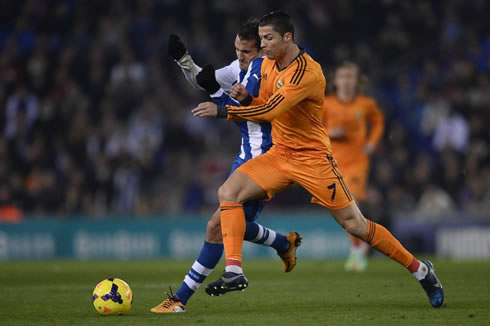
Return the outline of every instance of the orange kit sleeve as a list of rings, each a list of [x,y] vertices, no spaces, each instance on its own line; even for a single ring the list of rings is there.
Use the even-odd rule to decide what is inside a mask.
[[[258,122],[271,121],[309,96],[308,90],[313,88],[315,81],[315,76],[312,74],[306,73],[299,83],[285,75],[284,79],[289,81],[282,87],[275,91],[265,104],[240,107],[231,106],[227,105],[229,120],[234,120],[238,118],[251,121]],[[259,98],[263,98],[260,93]]]

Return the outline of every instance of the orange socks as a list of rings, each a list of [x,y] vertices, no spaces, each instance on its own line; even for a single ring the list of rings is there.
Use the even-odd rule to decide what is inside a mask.
[[[242,250],[246,224],[245,223],[245,217],[242,205],[237,203],[220,203],[221,219],[221,227],[226,260],[226,266],[231,265],[240,266],[241,270]]]
[[[368,223],[368,231],[366,235],[363,240],[382,253],[388,256],[399,263],[408,268],[412,263],[415,260],[412,254],[406,250],[394,236],[385,228],[381,225],[375,223],[367,219]]]

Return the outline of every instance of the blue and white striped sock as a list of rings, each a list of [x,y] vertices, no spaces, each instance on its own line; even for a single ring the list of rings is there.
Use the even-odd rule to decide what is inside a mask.
[[[285,236],[261,225],[257,223],[253,222],[247,222],[246,225],[245,240],[272,247],[280,254],[288,250],[290,245],[289,242]]]
[[[181,302],[185,304],[195,292],[202,284],[218,263],[221,258],[224,249],[223,244],[217,244],[209,243],[205,241],[198,258],[193,264],[181,285],[176,294]]]

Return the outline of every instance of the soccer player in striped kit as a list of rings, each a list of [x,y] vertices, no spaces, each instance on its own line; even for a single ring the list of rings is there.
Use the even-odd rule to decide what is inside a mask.
[[[237,59],[227,66],[215,71],[211,64],[202,68],[196,65],[178,36],[172,34],[169,39],[169,53],[181,68],[187,81],[196,89],[203,89],[209,93],[214,102],[220,105],[239,106],[239,102],[230,97],[228,93],[236,82],[241,83],[249,93],[258,96],[261,79],[260,75],[262,61],[257,20],[251,20],[241,26],[240,30],[235,40]],[[220,209],[213,214],[207,226],[206,239],[199,255],[176,293],[171,295],[157,306],[153,307],[151,311],[157,313],[167,313],[184,312],[187,302],[215,267],[221,258],[223,251],[220,220]],[[244,209],[247,222],[244,236],[245,240],[272,247],[276,250],[282,261],[283,272],[290,272],[296,264],[296,249],[301,243],[301,236],[296,232],[291,232],[286,236],[265,227],[255,222],[263,208],[265,202],[258,200],[251,200],[244,204]],[[264,153],[272,146],[271,129],[270,122],[259,123],[242,120],[234,122],[239,128],[242,136],[241,149],[234,160],[230,174],[247,161]]]

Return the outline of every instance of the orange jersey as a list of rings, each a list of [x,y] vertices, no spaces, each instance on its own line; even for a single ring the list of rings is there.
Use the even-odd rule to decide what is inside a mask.
[[[363,149],[366,143],[376,144],[382,135],[384,130],[384,117],[373,99],[369,97],[360,95],[355,97],[351,102],[342,102],[334,95],[326,95],[324,105],[325,108],[323,121],[328,133],[332,128],[341,127],[344,131],[344,138],[336,140],[331,139],[332,150],[342,172],[352,165],[363,164],[367,164],[369,160]],[[369,135],[367,133],[367,123],[371,124]]]
[[[246,120],[258,122],[271,121],[272,127],[272,137],[274,145],[281,145],[293,150],[318,150],[331,153],[330,142],[322,122],[324,109],[323,105],[324,99],[324,92],[326,83],[321,66],[302,50],[294,61],[283,69],[279,69],[275,60],[264,58],[261,69],[262,79],[258,98],[253,99],[252,106],[241,107],[227,106],[229,120]]]

